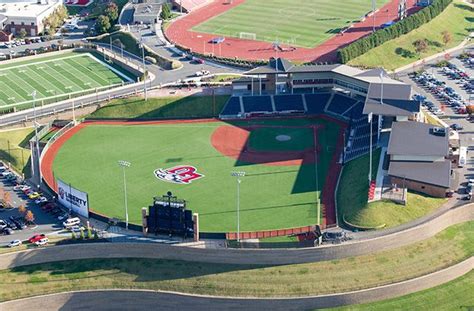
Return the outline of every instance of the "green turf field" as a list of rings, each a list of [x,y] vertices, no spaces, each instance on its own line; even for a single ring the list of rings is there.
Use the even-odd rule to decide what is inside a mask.
[[[240,32],[256,34],[256,40],[260,41],[288,43],[295,46],[311,48],[323,42],[344,28],[359,20],[367,13],[371,11],[371,0],[344,0],[343,4],[328,0],[248,0],[243,3],[194,27],[194,31],[234,37],[240,37]],[[389,0],[375,0],[379,8],[390,1]]]
[[[241,184],[241,230],[245,231],[294,227],[315,224],[317,219],[315,168],[314,163],[297,166],[275,166],[245,163],[223,155],[212,146],[210,137],[218,127],[231,124],[220,122],[206,123],[145,125],[90,125],[80,131],[63,145],[53,163],[54,177],[59,178],[88,193],[92,209],[112,217],[124,219],[123,181],[121,168],[117,164],[117,160],[126,160],[133,163],[127,171],[127,181],[130,222],[140,223],[140,209],[151,204],[153,196],[162,195],[169,191],[188,201],[189,209],[199,213],[201,230],[211,232],[236,231],[236,179],[229,174],[234,170],[244,170],[247,174]],[[269,125],[292,126],[323,124],[325,128],[318,132],[318,141],[323,146],[328,146],[318,156],[318,191],[322,190],[338,133],[339,125],[323,120],[288,119],[257,121],[259,126]],[[197,172],[206,176],[186,185],[174,184],[161,181],[154,176],[154,170],[161,168],[167,169],[179,165],[191,165],[197,168]],[[241,121],[234,126],[248,126],[250,121]],[[305,135],[313,136],[312,131],[307,131]],[[281,131],[287,133],[284,126]],[[267,146],[274,147],[273,142]]]
[[[68,53],[53,57],[39,57],[32,60],[9,63],[4,65],[0,66],[0,83],[3,87],[0,90],[0,108],[7,107],[29,103],[33,100],[32,93],[36,90],[36,98],[38,102],[46,99],[64,99],[62,95],[79,93],[83,91],[99,89],[113,85],[117,85],[132,78],[125,75],[109,67],[105,63],[88,53]]]

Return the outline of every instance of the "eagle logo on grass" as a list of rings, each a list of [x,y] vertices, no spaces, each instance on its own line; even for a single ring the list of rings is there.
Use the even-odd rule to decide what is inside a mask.
[[[160,180],[167,182],[178,184],[190,184],[194,180],[204,177],[204,175],[197,173],[197,169],[195,167],[187,165],[183,165],[179,166],[176,166],[172,168],[167,169],[159,168],[154,171],[154,175]]]

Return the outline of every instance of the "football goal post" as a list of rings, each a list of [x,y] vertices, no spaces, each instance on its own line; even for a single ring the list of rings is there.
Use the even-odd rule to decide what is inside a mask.
[[[256,33],[240,32],[239,34],[239,38],[241,39],[252,40],[256,40]]]

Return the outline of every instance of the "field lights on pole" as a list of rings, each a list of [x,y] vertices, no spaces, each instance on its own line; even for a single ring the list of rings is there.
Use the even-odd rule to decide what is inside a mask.
[[[126,178],[125,170],[126,166],[127,168],[131,166],[131,163],[127,161],[121,160],[117,162],[122,168],[123,173],[124,191],[125,212],[126,220],[126,229],[128,229],[128,221],[129,223],[128,210],[127,197]]]
[[[240,188],[241,178],[245,176],[246,173],[242,171],[233,171],[235,172],[231,172],[231,176],[236,177],[237,177],[237,242],[240,242]]]

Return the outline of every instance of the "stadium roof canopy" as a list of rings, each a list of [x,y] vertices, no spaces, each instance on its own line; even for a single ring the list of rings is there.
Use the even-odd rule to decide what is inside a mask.
[[[449,129],[442,128],[439,134],[435,133],[436,129],[440,129],[440,128],[430,124],[410,121],[393,122],[387,153],[391,155],[420,156],[435,156],[444,157],[449,155]]]
[[[450,173],[451,169],[451,163],[448,159],[443,161],[427,162],[397,162],[391,161],[388,174],[391,176],[422,182],[428,184],[449,188],[451,177]]]

